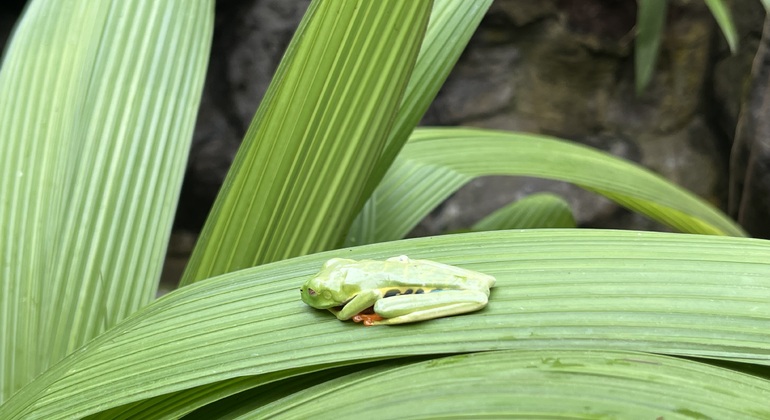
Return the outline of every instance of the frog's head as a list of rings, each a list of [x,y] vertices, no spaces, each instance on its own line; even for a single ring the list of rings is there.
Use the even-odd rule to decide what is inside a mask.
[[[319,273],[305,282],[301,289],[301,299],[307,304],[318,309],[327,309],[342,305],[351,297],[343,291],[344,281],[348,271],[343,268],[345,265],[356,261],[348,259],[335,258],[326,262]]]

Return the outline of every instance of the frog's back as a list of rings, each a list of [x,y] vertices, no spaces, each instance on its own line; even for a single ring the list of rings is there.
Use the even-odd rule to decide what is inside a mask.
[[[488,291],[495,283],[495,278],[486,274],[428,260],[416,260],[403,256],[390,258],[386,261],[368,260],[357,261],[357,269],[361,271],[360,276],[368,278],[377,283],[386,282],[392,286],[452,289],[471,289]]]

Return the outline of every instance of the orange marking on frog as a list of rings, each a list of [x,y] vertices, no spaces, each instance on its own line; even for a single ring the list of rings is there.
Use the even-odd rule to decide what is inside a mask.
[[[355,322],[363,322],[364,326],[373,326],[374,322],[383,320],[384,318],[379,315],[374,313],[372,314],[367,314],[361,313],[355,316],[351,319]]]

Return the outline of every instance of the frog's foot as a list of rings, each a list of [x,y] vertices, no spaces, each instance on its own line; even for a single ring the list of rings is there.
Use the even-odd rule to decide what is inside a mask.
[[[365,310],[358,314],[351,319],[355,322],[363,322],[364,326],[371,326],[375,325],[375,322],[385,319],[371,310]]]

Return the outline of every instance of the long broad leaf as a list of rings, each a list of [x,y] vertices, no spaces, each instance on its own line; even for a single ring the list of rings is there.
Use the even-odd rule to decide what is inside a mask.
[[[605,196],[629,208],[684,232],[742,236],[744,234],[738,225],[703,200],[657,175],[633,163],[584,146],[539,135],[475,129],[447,128],[416,129],[409,142],[372,198],[374,207],[357,219],[348,236],[348,244],[361,244],[393,240],[404,237],[423,217],[451,194],[474,177],[486,175],[508,175],[531,176],[571,182]]]
[[[65,418],[82,416],[170,393],[169,404],[179,404],[188,388],[194,400],[204,386],[251,375],[251,387],[302,373],[335,366],[401,356],[503,349],[542,350],[571,348],[630,350],[725,359],[770,366],[770,328],[770,242],[745,238],[640,232],[549,229],[462,234],[393,242],[306,256],[228,274],[179,289],[148,306],[93,341],[35,380],[0,408],[0,418]],[[340,322],[328,312],[313,309],[300,302],[298,287],[330,257],[383,258],[404,253],[473,269],[498,277],[487,307],[480,312],[398,327],[365,327],[349,322]],[[154,400],[155,409],[164,404],[162,399]]]
[[[202,87],[213,24],[213,2],[209,0],[181,1],[130,0],[118,2],[95,2],[84,0],[34,0],[28,5],[6,53],[0,79],[0,205],[0,402],[51,364],[153,299],[164,257]]]
[[[298,418],[330,419],[359,417],[364,412],[368,418],[389,419],[442,417],[451,418],[597,418],[664,418],[765,419],[770,417],[770,381],[693,361],[641,353],[609,351],[548,350],[544,351],[502,351],[453,356],[404,366],[382,366],[322,383],[229,419]]]
[[[396,0],[387,2],[355,0],[325,1],[316,0],[312,3],[290,46],[252,123],[208,219],[181,282],[186,284],[222,273],[335,247],[344,239],[346,229],[355,217],[355,203],[361,200],[366,181],[383,149],[419,49],[431,9],[432,0]]]

